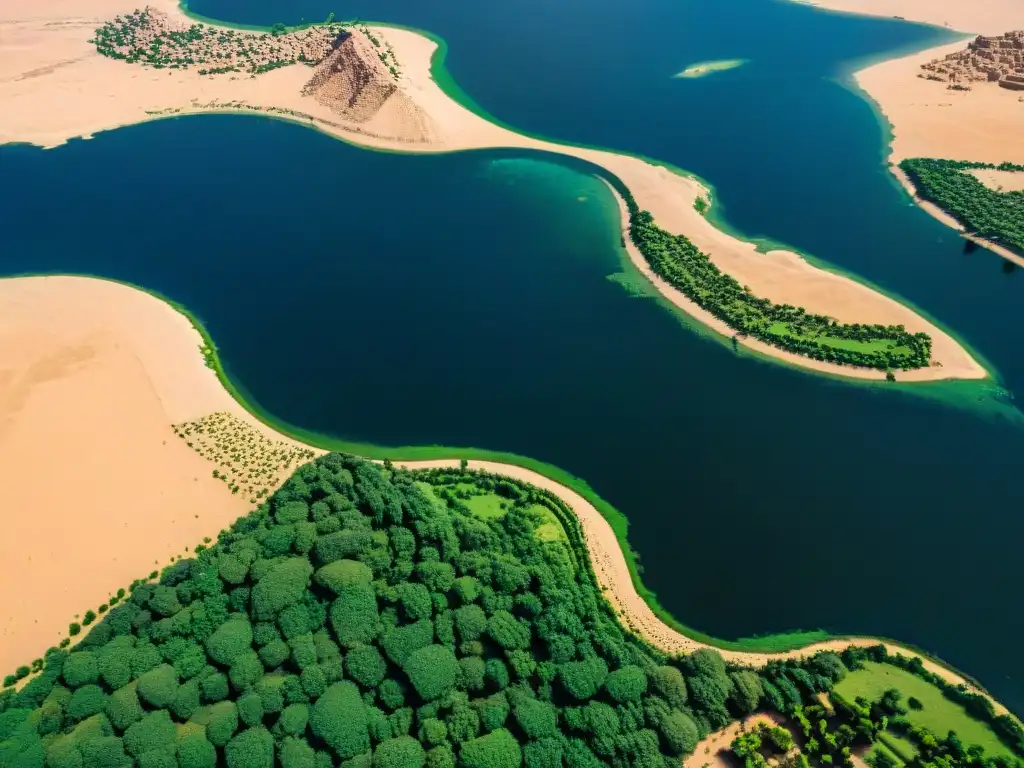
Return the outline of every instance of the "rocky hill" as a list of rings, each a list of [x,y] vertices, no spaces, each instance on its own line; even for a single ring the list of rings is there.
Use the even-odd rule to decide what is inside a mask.
[[[923,72],[919,76],[927,79],[950,83],[948,87],[960,90],[969,89],[974,83],[995,83],[1002,87],[1012,90],[1024,91],[1024,29],[993,37],[979,36],[969,43],[966,49],[922,65]]]

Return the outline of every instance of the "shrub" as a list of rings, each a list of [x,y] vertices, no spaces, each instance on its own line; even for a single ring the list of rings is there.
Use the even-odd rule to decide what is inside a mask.
[[[191,680],[179,686],[174,699],[171,705],[171,710],[179,720],[186,720],[199,708],[201,703],[200,686],[198,680]]]
[[[592,657],[585,660],[566,662],[560,665],[558,671],[558,678],[567,692],[574,698],[578,700],[585,700],[590,698],[599,690],[607,675],[607,665],[604,660],[597,657]]]
[[[262,702],[260,696],[254,692],[250,692],[240,697],[236,703],[239,718],[244,725],[251,726],[261,724],[264,712]]]
[[[681,709],[687,704],[687,690],[685,680],[682,674],[677,668],[669,666],[657,666],[648,672],[649,681],[655,693],[665,700],[672,708]]]
[[[300,679],[303,691],[312,698],[317,698],[323,694],[327,686],[327,682],[326,677],[322,669],[318,666],[314,665],[303,669],[300,676]]]
[[[231,585],[239,585],[243,583],[248,575],[249,569],[249,564],[239,556],[234,554],[226,553],[220,556],[218,560],[218,574],[222,580]]]
[[[230,666],[238,656],[251,649],[253,641],[253,633],[252,626],[247,618],[233,616],[230,620],[220,625],[206,641],[206,649],[211,659],[219,664]]]
[[[66,707],[66,716],[73,721],[80,721],[105,710],[107,703],[107,696],[99,686],[94,684],[88,684],[76,689]]]
[[[921,701],[914,697],[909,697],[907,702],[909,707],[914,710],[919,710],[923,709],[923,705]]]
[[[297,500],[275,505],[275,518],[278,524],[286,525],[308,520],[309,514],[309,507],[305,501],[299,501]]]
[[[415,623],[395,628],[385,633],[381,639],[380,645],[386,654],[395,664],[402,666],[411,653],[432,643],[434,638],[434,630],[433,623],[428,620],[422,620]]]
[[[182,768],[215,768],[217,756],[215,748],[202,732],[193,732],[183,736],[178,743],[177,751],[178,765]]]
[[[379,632],[379,617],[376,597],[372,588],[366,584],[351,584],[339,588],[338,596],[331,605],[329,616],[331,624],[339,643],[348,647],[358,644],[371,642]]]
[[[151,670],[140,677],[137,683],[137,691],[140,698],[155,708],[161,709],[170,706],[174,699],[177,692],[178,684],[177,673],[171,665],[163,664]]]
[[[699,734],[697,726],[689,716],[678,710],[673,710],[661,719],[659,726],[664,741],[671,753],[675,755],[688,754],[692,752],[699,740]]]
[[[492,615],[487,624],[487,633],[496,643],[507,650],[516,649],[526,649],[530,647],[531,641],[531,632],[528,624],[522,622],[506,611],[499,610]]]
[[[149,643],[139,643],[132,649],[130,657],[132,678],[137,678],[160,665],[162,661],[162,657],[156,647]]]
[[[426,757],[426,764],[427,768],[455,768],[455,758],[449,745],[441,745],[429,751]]]
[[[98,653],[98,670],[103,681],[110,689],[117,690],[128,684],[132,680],[131,661],[130,654],[132,650],[130,645],[114,642],[106,644]]]
[[[524,748],[524,759],[526,768],[561,768],[563,761],[564,745],[562,739],[549,737],[540,740],[527,743]]]
[[[362,645],[352,648],[345,656],[345,668],[349,676],[363,687],[369,689],[376,688],[384,678],[387,670],[386,663],[375,646],[369,645]]]
[[[417,692],[424,700],[431,701],[445,695],[454,689],[459,671],[458,661],[452,651],[442,645],[430,645],[415,651],[409,655],[403,668]]]
[[[501,728],[490,733],[467,742],[463,745],[460,751],[460,762],[467,768],[519,768],[522,761],[522,754],[519,744],[509,731]]]
[[[252,603],[253,615],[258,619],[273,619],[285,608],[301,599],[307,588],[313,571],[312,566],[306,557],[291,557],[276,565],[257,583],[252,592]]]
[[[282,711],[278,721],[278,725],[283,733],[294,735],[299,735],[303,733],[307,727],[309,715],[309,709],[307,705],[302,703],[296,703],[288,706]]]
[[[225,701],[212,706],[201,720],[206,728],[206,736],[213,745],[220,747],[226,745],[238,728],[238,716],[236,706],[233,702]]]
[[[384,741],[378,745],[373,754],[372,763],[373,768],[423,768],[426,756],[422,745],[416,740],[408,736],[401,736]]]
[[[477,656],[465,656],[459,659],[459,687],[468,691],[478,691],[483,689],[485,684],[485,663],[483,659]]]
[[[520,694],[514,698],[513,707],[513,714],[525,734],[532,739],[554,736],[558,733],[557,718],[557,713],[555,709],[550,703],[536,700],[526,695]]]
[[[431,594],[423,584],[404,582],[398,585],[396,589],[407,618],[413,621],[430,618],[433,612],[433,603]]]
[[[99,677],[98,663],[95,653],[88,651],[80,651],[69,654],[62,668],[62,675],[67,685],[73,688],[96,682]]]
[[[142,717],[144,713],[142,706],[136,691],[136,687],[132,685],[117,690],[109,697],[106,703],[106,713],[112,725],[119,731],[123,731]]]
[[[330,686],[316,702],[310,714],[310,726],[314,734],[323,740],[341,759],[348,759],[368,751],[370,747],[367,720],[366,707],[355,684],[347,681],[343,681]]]
[[[149,601],[149,607],[152,612],[160,616],[167,617],[172,616],[182,609],[182,607],[178,599],[176,590],[172,587],[161,585],[157,585],[154,589],[153,594]]]
[[[271,670],[275,669],[285,662],[291,654],[291,650],[286,642],[280,639],[276,639],[265,645],[259,650],[258,654],[264,668]],[[312,642],[311,636],[309,641]]]
[[[477,604],[463,605],[454,611],[454,623],[461,640],[466,641],[477,640],[487,628],[487,618],[483,609]]]
[[[137,758],[144,753],[156,750],[164,750],[173,751],[177,736],[177,730],[167,710],[158,710],[147,715],[142,719],[132,725],[125,731],[123,739],[125,752]]]
[[[316,754],[306,741],[288,736],[282,741],[279,751],[279,760],[282,768],[317,768]],[[332,766],[329,758],[325,765]]]
[[[605,687],[608,693],[616,702],[623,703],[630,701],[639,701],[647,689],[647,677],[642,668],[635,666],[626,666],[610,673],[606,678]]]
[[[747,670],[740,670],[729,674],[733,684],[731,700],[740,714],[750,714],[757,708],[763,695],[763,687],[761,678],[757,673]]]
[[[235,736],[229,741],[224,750],[225,761],[228,768],[274,768],[274,741],[272,736],[263,726],[248,729]]]
[[[243,691],[252,686],[263,677],[264,670],[256,652],[249,650],[236,658],[229,671],[229,680],[236,691]]]
[[[207,702],[215,702],[220,701],[228,697],[229,693],[228,679],[224,674],[219,672],[210,675],[202,679],[200,686],[202,699]]]
[[[373,579],[373,574],[370,568],[360,562],[347,559],[342,559],[330,563],[317,570],[314,576],[316,583],[338,594],[343,587],[355,585],[369,585]]]

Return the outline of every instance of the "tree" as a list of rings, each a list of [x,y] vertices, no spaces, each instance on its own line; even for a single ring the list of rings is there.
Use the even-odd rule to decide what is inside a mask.
[[[370,747],[366,708],[358,689],[353,683],[345,681],[331,685],[315,703],[310,716],[310,726],[314,734],[323,740],[342,759],[348,759],[368,751]]]
[[[383,680],[387,670],[386,663],[375,646],[371,645],[360,645],[350,649],[345,658],[345,667],[349,676],[365,688],[376,688]]]
[[[469,768],[518,768],[522,761],[522,752],[518,743],[509,731],[501,728],[490,733],[467,742],[463,745],[460,751],[460,759],[462,764]]]
[[[225,747],[224,754],[227,768],[274,768],[274,740],[270,733],[263,727],[259,726],[244,731],[232,738]]]
[[[423,768],[426,760],[426,754],[421,744],[416,740],[408,736],[400,736],[385,741],[378,745],[373,754],[372,764],[374,768]]]
[[[403,668],[417,692],[424,699],[428,701],[440,698],[454,689],[459,671],[459,666],[456,657],[447,647],[440,645],[430,645],[410,653]]]
[[[612,699],[620,703],[624,703],[628,701],[639,701],[646,692],[647,688],[647,677],[642,668],[635,666],[626,666],[610,673],[605,682],[605,687]]]

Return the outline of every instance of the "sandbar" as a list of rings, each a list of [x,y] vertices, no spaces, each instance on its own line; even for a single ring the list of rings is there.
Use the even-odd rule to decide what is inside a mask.
[[[15,0],[0,7],[0,21],[11,44],[0,52],[0,143],[18,140],[53,147],[71,138],[164,116],[223,111],[267,114],[296,120],[356,144],[398,151],[429,152],[506,147],[548,151],[571,155],[606,168],[624,181],[641,207],[650,211],[661,228],[684,234],[720,268],[761,297],[847,322],[904,325],[909,332],[925,332],[933,338],[933,366],[896,374],[900,381],[985,378],[986,371],[957,340],[905,305],[850,278],[812,266],[800,255],[783,249],[760,254],[755,247],[716,228],[693,208],[694,199],[710,195],[700,181],[630,156],[550,142],[520,135],[488,121],[448,97],[431,77],[431,58],[438,46],[427,37],[404,29],[372,28],[392,45],[403,67],[399,90],[416,115],[383,109],[370,120],[357,124],[342,120],[326,105],[301,94],[311,70],[301,63],[258,75],[201,75],[195,70],[159,70],[99,56],[87,39],[96,25],[118,14],[130,13],[137,7],[137,0],[59,0],[42,8],[29,0]],[[885,377],[882,371],[821,363],[743,338],[740,342],[786,362],[840,376],[877,380]],[[170,16],[183,16],[172,0],[157,0],[156,7]]]
[[[887,18],[896,18],[938,26],[969,33],[995,35],[1024,26],[1019,0],[949,0],[793,0],[803,4],[834,11]]]
[[[297,444],[253,417],[225,390],[199,351],[202,338],[183,315],[152,295],[118,283],[83,277],[25,277],[0,280],[0,317],[5,365],[16,362],[0,374],[0,431],[0,456],[7,471],[24,482],[7,490],[18,516],[4,521],[16,531],[0,545],[0,608],[7,617],[0,652],[0,668],[11,669],[36,657],[57,641],[74,614],[95,605],[113,590],[150,571],[207,536],[212,537],[250,507],[210,476],[214,465],[173,435],[170,424],[218,413],[229,413],[273,440]],[[599,586],[626,627],[668,653],[689,652],[707,646],[664,624],[637,592],[612,526],[584,496],[536,472],[515,465],[473,460],[468,465],[527,482],[557,494],[579,518]],[[801,657],[820,650],[879,644],[874,638],[837,638],[780,655],[721,650],[726,661],[760,667],[772,659]],[[955,684],[973,685],[953,671],[925,658],[925,667]],[[412,468],[458,467],[459,458],[395,463]],[[886,642],[890,652],[916,656],[917,652]],[[44,520],[31,514],[34,509],[46,510]]]
[[[700,78],[718,72],[726,71],[737,68],[747,63],[747,59],[724,59],[712,61],[700,62],[688,66],[677,74],[673,75],[674,78],[690,79]]]

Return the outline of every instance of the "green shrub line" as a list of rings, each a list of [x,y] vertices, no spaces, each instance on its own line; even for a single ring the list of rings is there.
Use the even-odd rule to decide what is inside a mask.
[[[1024,166],[1006,162],[1000,164],[923,158],[909,158],[899,162],[899,168],[904,171],[921,198],[932,203],[951,215],[970,233],[1019,253],[1024,253],[1024,192],[1000,192],[989,188],[971,174],[964,172],[973,169],[986,169],[1017,172],[1024,172]]]

